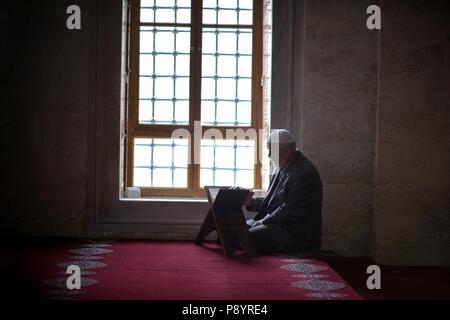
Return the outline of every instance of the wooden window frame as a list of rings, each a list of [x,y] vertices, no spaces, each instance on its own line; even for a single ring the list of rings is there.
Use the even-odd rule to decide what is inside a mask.
[[[201,121],[201,102],[202,32],[203,28],[251,28],[253,33],[252,42],[252,111],[251,126],[241,126],[237,127],[225,126],[202,126],[202,137],[206,130],[213,128],[220,130],[225,138],[227,129],[241,129],[245,130],[253,128],[258,134],[255,144],[254,188],[261,188],[262,181],[261,174],[261,159],[259,158],[261,145],[259,132],[263,127],[263,88],[262,84],[263,62],[263,17],[264,11],[263,0],[254,0],[253,9],[253,25],[234,25],[208,24],[202,25],[202,14],[203,0],[191,0],[191,24],[169,23],[140,23],[140,0],[129,0],[129,28],[128,37],[129,41],[128,54],[128,79],[127,84],[125,144],[124,175],[124,188],[133,186],[133,170],[134,138],[170,138],[173,131],[180,128],[188,130],[193,138],[194,134],[194,121]],[[189,105],[189,125],[171,125],[141,124],[138,119],[139,99],[139,31],[141,26],[176,27],[189,27],[191,31],[191,43]],[[188,171],[187,188],[140,187],[142,196],[172,196],[181,197],[204,196],[204,189],[200,185],[200,164],[188,163]],[[192,138],[189,145],[190,159],[194,159],[194,145]]]

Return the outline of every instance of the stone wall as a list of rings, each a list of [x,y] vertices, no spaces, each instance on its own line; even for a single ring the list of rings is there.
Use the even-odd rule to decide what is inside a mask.
[[[450,265],[450,77],[450,3],[446,1],[383,1],[383,23],[380,42],[380,98],[376,170],[375,207],[373,254],[376,260],[382,263],[416,265]]]
[[[274,127],[286,127],[294,132],[304,152],[318,167],[324,182],[323,232],[323,249],[329,249],[345,255],[371,255],[378,263],[422,265],[449,265],[450,251],[450,184],[449,123],[450,119],[449,80],[450,3],[443,1],[364,1],[350,0],[338,1],[326,0],[280,1],[274,0],[274,36],[272,114]],[[382,14],[382,31],[371,31],[366,28],[366,8],[372,4],[379,4]]]

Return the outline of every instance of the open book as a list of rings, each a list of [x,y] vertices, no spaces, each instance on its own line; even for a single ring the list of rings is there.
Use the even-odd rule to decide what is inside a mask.
[[[249,192],[251,194],[248,196],[253,196],[253,191],[249,190],[250,189],[238,188],[229,187],[217,186],[206,186],[204,187],[209,203],[212,204],[213,204],[218,194],[221,189],[227,189],[244,190]]]

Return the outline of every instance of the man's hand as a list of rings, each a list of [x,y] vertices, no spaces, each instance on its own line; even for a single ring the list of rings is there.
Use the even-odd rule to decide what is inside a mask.
[[[253,193],[249,192],[244,202],[244,206],[247,207],[252,207],[252,199]]]
[[[262,221],[263,220],[259,220],[255,221],[254,219],[250,219],[246,221],[247,226],[250,228],[258,226],[263,224]]]
[[[250,228],[252,227],[255,222],[255,220],[254,219],[250,219],[246,221],[247,226]]]
[[[257,220],[257,222],[256,220],[252,226],[252,228],[255,227],[262,225],[263,225],[263,221],[261,220]]]

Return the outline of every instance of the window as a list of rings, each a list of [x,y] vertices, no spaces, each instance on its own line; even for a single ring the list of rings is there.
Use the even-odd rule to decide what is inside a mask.
[[[261,80],[263,52],[262,48],[263,2],[258,0],[130,0],[129,47],[129,78],[127,112],[125,185],[141,187],[143,195],[178,196],[204,195],[203,185],[224,185],[257,188],[261,187],[260,149],[259,134],[263,121]],[[186,133],[181,137],[176,132]]]

